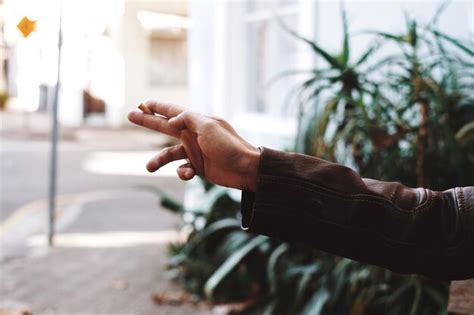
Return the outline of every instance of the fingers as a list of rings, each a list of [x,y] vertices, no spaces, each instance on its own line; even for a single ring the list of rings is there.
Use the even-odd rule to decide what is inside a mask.
[[[187,163],[182,165],[177,169],[177,173],[180,179],[185,180],[189,180],[193,178],[196,174],[196,173],[194,169],[190,163]]]
[[[185,151],[183,146],[180,144],[170,147],[164,148],[154,157],[147,163],[146,167],[149,172],[154,172],[163,166],[173,161],[187,158],[187,155]]]
[[[175,137],[179,137],[180,132],[169,124],[167,119],[162,117],[147,114],[137,111],[133,111],[129,113],[128,118],[130,121],[138,125],[169,135]]]
[[[212,121],[212,119],[202,115],[188,111],[184,111],[177,116],[169,119],[168,121],[170,126],[176,129],[181,130],[187,129],[193,132],[197,133],[198,129],[207,123]]]
[[[187,155],[185,151],[183,146],[180,144],[170,147],[168,147],[162,150],[153,158],[148,162],[146,167],[149,172],[153,172],[157,170],[161,167],[173,161],[187,158]],[[177,173],[180,179],[185,180],[189,180],[193,178],[196,174],[196,172],[191,164],[192,163],[186,163],[177,168]]]
[[[161,115],[167,118],[175,117],[185,111],[185,108],[177,105],[172,104],[153,101],[148,101],[144,103],[147,105],[146,106],[154,113]]]

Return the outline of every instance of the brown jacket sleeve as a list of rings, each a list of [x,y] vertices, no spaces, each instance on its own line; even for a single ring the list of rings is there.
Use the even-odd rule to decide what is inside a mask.
[[[256,193],[243,192],[242,205],[243,228],[253,232],[287,240],[307,243],[317,248],[331,253],[387,268],[400,273],[416,273],[443,280],[465,279],[474,277],[474,187],[454,188],[440,193],[422,188],[411,189],[395,182],[384,182],[362,178],[354,171],[346,167],[313,157],[263,148],[261,157],[258,183]]]

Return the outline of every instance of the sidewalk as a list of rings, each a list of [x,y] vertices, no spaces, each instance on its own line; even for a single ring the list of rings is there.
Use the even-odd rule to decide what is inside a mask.
[[[163,304],[158,306],[152,299],[152,294],[181,295],[181,288],[171,281],[166,269],[167,257],[167,244],[178,239],[179,216],[158,207],[158,196],[135,187],[143,185],[161,187],[178,198],[183,198],[184,184],[174,176],[152,176],[144,170],[142,156],[146,159],[168,142],[168,138],[143,129],[130,127],[118,129],[93,127],[77,128],[61,128],[57,213],[57,231],[54,248],[48,249],[41,228],[44,224],[46,204],[47,163],[49,155],[49,118],[46,114],[35,113],[26,118],[20,114],[0,112],[0,134],[2,161],[2,184],[6,193],[0,197],[9,201],[3,204],[10,207],[15,220],[9,220],[8,231],[0,230],[0,258],[11,246],[23,253],[0,261],[0,314],[98,314],[161,314],[178,315],[211,313],[210,306],[188,302],[176,305]],[[109,168],[111,173],[98,173],[86,167],[87,163]],[[28,248],[24,251],[20,250],[19,242]],[[142,173],[132,171],[136,166]],[[23,126],[28,126],[27,132]]]
[[[113,148],[116,150],[128,150],[158,147],[169,141],[168,137],[161,136],[155,132],[134,125],[130,123],[120,128],[84,126],[76,128],[60,126],[59,137],[60,141],[68,143],[74,142],[84,146],[89,149],[99,148],[102,149]],[[0,111],[0,135],[2,139],[25,141],[50,141],[51,123],[51,118],[48,113],[40,112],[29,113],[9,112]]]
[[[167,255],[166,250],[167,243],[178,238],[177,229],[179,218],[165,210],[158,208],[156,204],[157,198],[152,193],[131,191],[115,199],[94,201],[83,206],[76,220],[66,228],[58,233],[56,239],[57,247],[47,251],[44,245],[42,236],[31,237],[29,241],[32,248],[32,256],[5,262],[1,265],[0,311],[24,309],[30,310],[32,314],[210,314],[210,309],[205,306],[197,306],[190,303],[176,306],[155,304],[151,296],[155,293],[175,293],[181,290],[178,286],[171,282],[166,272]]]

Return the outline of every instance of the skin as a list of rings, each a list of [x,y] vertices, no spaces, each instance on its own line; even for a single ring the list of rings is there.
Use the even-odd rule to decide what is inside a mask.
[[[255,191],[258,178],[258,170],[260,158],[260,150],[247,142],[239,136],[229,123],[222,119],[192,112],[183,107],[177,105],[148,101],[144,103],[155,115],[148,114],[138,111],[129,112],[128,118],[131,122],[144,127],[173,137],[179,140],[180,144],[163,149],[147,163],[146,167],[149,172],[154,172],[163,166],[175,160],[188,159],[190,163],[183,164],[177,170],[178,177],[184,180],[189,180],[198,175],[215,184],[242,190]]]

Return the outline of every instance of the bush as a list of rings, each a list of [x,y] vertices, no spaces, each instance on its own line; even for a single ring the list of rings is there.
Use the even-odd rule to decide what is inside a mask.
[[[364,176],[387,180],[397,180],[412,186],[420,185],[438,190],[468,184],[474,171],[474,149],[473,48],[439,31],[436,23],[444,7],[442,6],[430,24],[421,26],[407,18],[407,32],[396,34],[364,32],[375,38],[364,54],[352,61],[350,51],[350,40],[345,12],[343,16],[344,31],[342,52],[335,56],[312,42],[289,30],[295,37],[306,42],[316,55],[325,61],[326,66],[306,71],[304,82],[296,88],[295,98],[298,102],[300,124],[296,150],[348,165],[356,169]],[[161,200],[162,204],[184,215],[190,232],[187,243],[170,245],[170,267],[176,271],[176,277],[189,291],[216,302],[245,301],[244,314],[437,314],[446,312],[448,284],[415,275],[400,275],[377,267],[338,257],[297,244],[288,243],[258,235],[247,234],[240,229],[239,204],[226,189],[207,184],[206,202],[198,209],[187,209],[165,196]],[[382,46],[391,44],[399,48],[400,53],[389,57],[377,57],[376,51]]]

